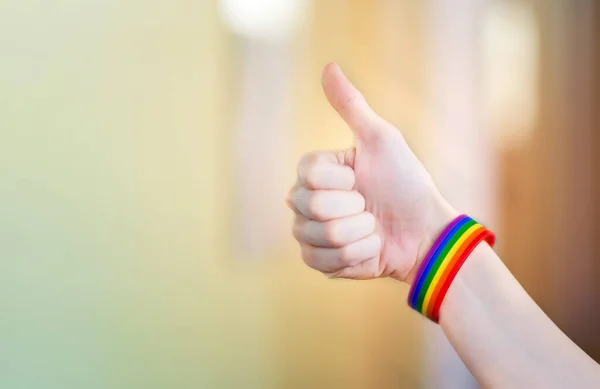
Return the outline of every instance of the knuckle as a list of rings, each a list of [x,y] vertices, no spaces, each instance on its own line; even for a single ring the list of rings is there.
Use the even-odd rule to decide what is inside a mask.
[[[381,277],[383,273],[383,271],[380,267],[378,261],[375,259],[371,259],[369,262],[369,266],[367,271],[366,272],[366,276],[370,278],[368,279],[373,279]]]
[[[324,227],[324,238],[327,244],[334,246],[341,246],[343,243],[340,229],[339,222],[335,221],[329,221]]]
[[[292,228],[292,234],[295,239],[299,242],[301,242],[303,241],[302,236],[302,227],[297,220],[293,225]]]
[[[341,264],[345,266],[351,266],[353,263],[353,258],[352,253],[348,246],[345,246],[340,249],[340,255],[339,259]]]
[[[314,152],[310,152],[303,155],[300,161],[300,165],[308,166],[321,162],[324,158],[323,154],[319,152],[313,151]]]
[[[304,178],[306,185],[314,189],[319,187],[322,183],[322,178],[324,169],[327,159],[323,154],[315,154],[306,165],[305,169]]]
[[[323,269],[319,266],[318,249],[307,245],[303,248],[302,253],[302,257],[303,261],[308,267],[323,273]]]
[[[321,152],[311,152],[303,156],[298,166],[298,171],[299,175],[306,186],[310,188],[315,189],[320,185],[322,173],[323,168],[322,167],[327,160],[327,157]]]
[[[305,182],[308,187],[314,189],[319,187],[320,181],[321,169],[319,169],[319,167],[315,165],[312,165],[307,168],[305,175]]]
[[[286,196],[286,202],[288,205],[288,206],[292,207],[295,205],[297,192],[299,188],[298,185],[295,185],[289,189]]]
[[[363,198],[362,194],[357,191],[352,191],[357,203],[357,205],[360,209],[364,211],[366,206],[366,202],[364,196]]]
[[[348,185],[349,189],[355,188],[354,187],[356,183],[356,178],[354,170],[348,167],[345,168],[348,173],[346,173],[347,175]]]
[[[302,245],[302,247],[301,252],[303,261],[310,267],[312,267],[311,265],[314,261],[313,262],[314,256],[314,250],[315,249],[310,246],[306,245]]]
[[[311,158],[311,162],[313,165],[317,165],[328,161],[329,160],[327,156],[324,152],[313,152]]]
[[[377,221],[374,215],[370,212],[365,212],[363,218],[364,216],[364,222],[369,228],[370,232],[373,232],[376,228]]]
[[[324,194],[320,192],[314,192],[310,198],[308,204],[308,210],[312,218],[316,220],[322,220],[325,218],[326,214],[324,203]]]
[[[286,204],[289,206],[287,207],[293,208],[294,203],[293,202],[293,189],[289,190],[285,198]]]

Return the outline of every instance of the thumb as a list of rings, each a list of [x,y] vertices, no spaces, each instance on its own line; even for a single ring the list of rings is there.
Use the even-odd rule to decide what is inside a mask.
[[[322,86],[325,94],[330,104],[354,132],[357,137],[364,138],[368,138],[376,134],[385,122],[368,104],[360,92],[354,86],[343,73],[337,64],[331,63],[324,68],[322,75]]]

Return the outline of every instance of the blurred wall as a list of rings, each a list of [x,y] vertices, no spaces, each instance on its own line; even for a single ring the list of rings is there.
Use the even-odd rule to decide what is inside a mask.
[[[223,37],[214,2],[109,1],[57,1],[3,1],[0,5],[0,307],[0,388],[65,388],[266,387],[257,367],[263,361],[239,319],[240,293],[244,288],[226,268],[221,248],[228,243],[222,212],[228,205],[221,200],[227,178],[219,168],[222,154],[216,109],[222,72],[218,67]]]
[[[500,142],[502,176],[500,182],[502,203],[500,207],[502,226],[500,244],[504,260],[527,290],[564,332],[595,359],[600,360],[600,316],[596,308],[600,297],[600,231],[599,227],[600,169],[598,151],[600,147],[600,99],[599,94],[600,64],[600,8],[595,1],[571,2],[556,0],[550,2],[534,3],[532,8],[539,25],[540,38],[539,82],[537,86],[537,119],[524,143]],[[511,130],[500,124],[500,130]]]
[[[144,388],[415,387],[419,381],[418,318],[404,304],[406,287],[384,281],[363,283],[331,282],[302,265],[290,236],[256,257],[242,259],[234,250],[237,216],[233,201],[236,191],[232,117],[236,112],[240,63],[238,39],[224,30],[214,1],[63,1],[51,3],[31,0],[0,3],[0,308],[0,388]],[[385,116],[411,124],[419,122],[419,103],[406,96],[419,95],[420,61],[418,38],[420,7],[417,1],[373,7],[369,2],[317,2],[301,36],[292,43],[292,85],[298,105],[285,122],[294,146],[284,163],[289,169],[286,183],[293,181],[295,158],[312,148],[349,146],[351,138],[343,123],[330,110],[320,92],[319,73],[325,61],[339,61]],[[390,88],[389,77],[395,85],[410,85],[410,89]],[[271,205],[284,212],[283,192],[280,203]],[[415,141],[420,135],[406,132]]]
[[[431,371],[427,360],[439,345],[423,342],[423,320],[405,306],[406,286],[387,280],[364,282],[331,281],[304,266],[288,231],[291,218],[278,191],[294,182],[296,158],[310,149],[349,147],[352,135],[323,99],[319,81],[321,67],[328,61],[338,61],[380,114],[399,126],[409,142],[430,167],[439,164],[442,145],[436,143],[431,96],[431,12],[435,2],[314,0],[297,34],[284,44],[266,44],[231,33],[223,24],[216,1],[173,1],[63,0],[56,2],[4,0],[0,5],[0,388],[410,388],[425,387]],[[598,358],[597,315],[592,311],[598,296],[598,214],[598,105],[598,53],[598,8],[593,1],[571,3],[555,0],[536,7],[541,37],[538,121],[532,137],[515,149],[504,137],[497,138],[494,148],[502,174],[498,180],[500,207],[489,211],[499,214],[501,252],[509,266],[553,318],[588,351]],[[239,161],[239,136],[248,51],[257,48],[285,59],[268,63],[261,80],[272,74],[286,81],[281,114],[269,130],[281,129],[282,152],[274,142],[254,140],[245,158],[262,153],[266,145],[276,156],[275,183],[261,182],[270,197],[267,205],[244,191],[253,184],[243,176],[261,177]],[[244,236],[265,238],[255,251],[244,251]],[[570,222],[571,209],[587,234],[577,235]],[[273,213],[248,219],[243,210],[258,209]],[[468,85],[483,87],[479,72],[474,72]],[[570,240],[559,240],[566,230]]]

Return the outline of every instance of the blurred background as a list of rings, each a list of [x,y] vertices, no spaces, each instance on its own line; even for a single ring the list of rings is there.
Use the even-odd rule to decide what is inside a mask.
[[[103,388],[472,388],[478,387],[436,327],[408,309],[405,300],[408,287],[389,280],[361,282],[328,279],[303,265],[290,233],[292,215],[286,209],[283,196],[295,179],[295,163],[302,153],[315,149],[349,147],[352,135],[327,104],[320,89],[320,71],[327,62],[338,62],[381,115],[398,126],[453,204],[492,227],[500,237],[498,249],[510,269],[559,326],[593,357],[600,360],[600,154],[600,6],[595,0],[143,0],[0,0],[0,387],[8,389]]]

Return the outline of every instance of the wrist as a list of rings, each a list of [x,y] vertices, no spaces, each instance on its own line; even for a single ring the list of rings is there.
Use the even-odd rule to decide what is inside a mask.
[[[409,284],[413,282],[417,272],[421,264],[434,243],[444,229],[456,218],[461,214],[455,209],[438,193],[429,215],[427,224],[424,231],[423,236],[417,250],[415,263],[410,271],[403,280]]]

